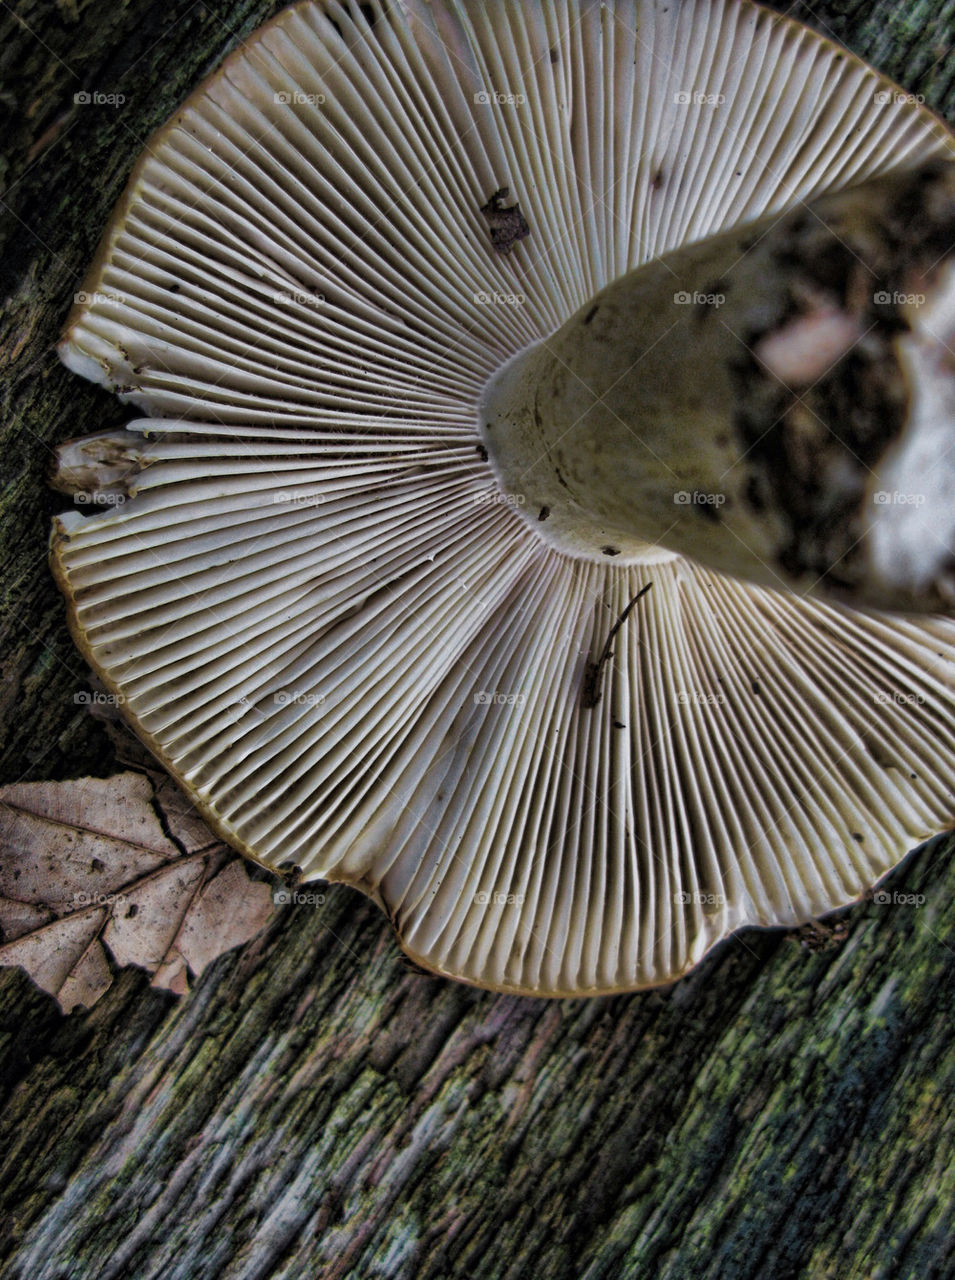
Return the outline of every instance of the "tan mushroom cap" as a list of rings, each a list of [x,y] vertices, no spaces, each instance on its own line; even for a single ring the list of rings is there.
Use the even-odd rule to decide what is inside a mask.
[[[952,150],[942,124],[843,49],[750,3],[404,2],[398,5],[301,3],[253,35],[150,142],[113,219],[59,349],[69,367],[117,391],[150,416],[64,449],[60,485],[94,492],[95,514],[58,517],[53,552],[77,641],[132,722],[225,838],[261,862],[359,886],[390,913],[403,947],[426,967],[488,988],[551,995],[621,991],[673,979],[740,925],[792,925],[858,898],[914,844],[954,822],[953,621],[859,614],[723,578],[682,558],[632,567],[572,558],[546,547],[499,491],[478,449],[476,406],[487,379],[520,349],[552,332],[609,281],[677,244]],[[531,229],[506,255],[493,252],[481,207],[506,186]],[[585,674],[629,600],[653,582],[615,638],[595,708],[580,697]]]

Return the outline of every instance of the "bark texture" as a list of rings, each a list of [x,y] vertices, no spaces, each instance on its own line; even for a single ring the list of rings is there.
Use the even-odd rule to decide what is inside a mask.
[[[955,1275],[955,1045],[955,846],[943,839],[910,858],[877,899],[844,913],[845,941],[817,951],[776,933],[749,932],[725,944],[688,978],[666,990],[590,1001],[549,1002],[493,996],[408,972],[383,917],[357,893],[335,886],[320,907],[288,909],[265,937],[215,963],[184,1002],[150,989],[145,977],[125,970],[94,1010],[66,1018],[18,972],[0,972],[0,1274],[25,1280],[125,1277],[578,1277],[929,1278]],[[48,517],[63,502],[44,485],[52,444],[124,422],[126,409],[60,368],[52,346],[114,201],[148,135],[228,49],[280,6],[255,0],[18,0],[0,8],[2,314],[0,318],[0,535],[3,551],[0,707],[0,782],[115,771],[109,738],[73,696],[88,686],[45,565]],[[848,45],[955,121],[955,0],[837,0],[789,10]],[[124,94],[122,105],[75,105],[74,93]]]

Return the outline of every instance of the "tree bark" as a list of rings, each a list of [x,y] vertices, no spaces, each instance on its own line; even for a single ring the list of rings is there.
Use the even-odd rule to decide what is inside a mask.
[[[184,1001],[150,989],[144,976],[125,970],[91,1012],[65,1017],[18,972],[0,972],[0,1272],[13,1278],[172,1277],[587,1277],[943,1277],[955,1274],[955,1130],[948,1103],[955,1085],[955,844],[942,839],[911,857],[885,888],[924,901],[870,901],[843,913],[847,940],[817,951],[779,933],[750,931],[724,944],[687,978],[665,990],[586,1002],[497,997],[409,972],[383,916],[356,892],[333,886],[323,906],[288,909],[264,937],[215,963]],[[114,772],[110,739],[74,698],[88,678],[66,632],[61,601],[45,568],[49,515],[62,504],[44,485],[52,447],[62,439],[122,424],[129,414],[115,399],[61,369],[52,346],[112,206],[143,143],[205,72],[280,5],[216,0],[25,0],[0,8],[0,107],[6,116],[0,162],[3,311],[0,320],[3,591],[0,782]],[[788,11],[841,41],[955,121],[955,0],[833,0]],[[126,96],[120,106],[73,104],[81,90]]]

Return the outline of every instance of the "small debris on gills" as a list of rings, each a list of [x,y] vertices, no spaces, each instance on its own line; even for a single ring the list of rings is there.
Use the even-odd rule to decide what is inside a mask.
[[[478,455],[483,461],[487,461],[489,457],[488,451],[483,444],[478,444],[476,447],[476,451]]]
[[[614,638],[638,602],[651,588],[653,584],[649,582],[632,598],[611,629],[601,655],[596,662],[586,663],[582,693],[582,705],[590,710],[598,704],[602,696],[600,684],[603,669],[611,654],[611,646]]]
[[[492,245],[495,251],[501,254],[508,254],[515,243],[530,234],[530,227],[520,210],[518,202],[506,207],[503,202],[509,193],[509,187],[502,187],[493,193],[487,203],[480,208],[480,212],[488,223]]]

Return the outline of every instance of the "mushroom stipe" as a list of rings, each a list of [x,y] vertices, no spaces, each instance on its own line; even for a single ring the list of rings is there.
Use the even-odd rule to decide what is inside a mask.
[[[56,517],[51,556],[76,642],[133,727],[223,839],[262,865],[356,886],[382,907],[412,965],[493,990],[552,996],[624,992],[673,980],[741,926],[793,927],[860,898],[915,844],[955,824],[955,620],[955,422],[952,134],[931,112],[826,38],[744,0],[402,0],[402,4],[307,0],[251,35],[150,141],[107,230],[58,348],[66,365],[136,405],[133,422],[62,446],[56,485],[94,502]]]

